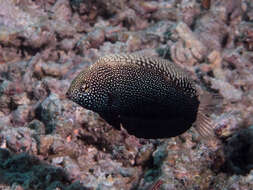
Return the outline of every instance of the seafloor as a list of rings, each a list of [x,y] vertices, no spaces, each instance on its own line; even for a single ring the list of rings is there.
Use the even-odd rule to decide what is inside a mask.
[[[93,190],[147,190],[158,180],[163,181],[160,190],[253,190],[253,40],[253,0],[159,0],[155,1],[135,0],[0,0],[0,190],[7,190],[76,190],[80,189]],[[98,57],[111,53],[132,52],[140,51],[144,54],[159,56],[179,64],[186,69],[203,92],[214,93],[218,97],[215,106],[212,106],[210,117],[216,124],[215,133],[218,138],[203,139],[192,129],[179,137],[159,141],[138,139],[121,131],[117,131],[107,124],[96,114],[79,106],[64,97],[72,80],[80,71],[96,61]]]

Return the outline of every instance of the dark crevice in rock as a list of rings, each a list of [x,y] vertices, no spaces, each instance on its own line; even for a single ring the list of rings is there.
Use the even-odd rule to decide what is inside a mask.
[[[252,126],[247,129],[240,130],[240,131],[235,134],[229,139],[228,139],[226,144],[224,148],[225,156],[226,160],[223,166],[223,171],[232,175],[235,174],[247,175],[253,167],[253,126]]]
[[[87,190],[87,188],[83,187],[80,183],[76,182],[77,183],[72,184],[68,177],[68,174],[60,168],[55,167],[43,162],[34,156],[30,155],[26,153],[14,154],[5,149],[0,148],[0,184],[4,184],[11,185],[15,183],[21,185],[25,190],[32,189],[52,189],[58,187],[64,190],[70,190],[78,189]]]

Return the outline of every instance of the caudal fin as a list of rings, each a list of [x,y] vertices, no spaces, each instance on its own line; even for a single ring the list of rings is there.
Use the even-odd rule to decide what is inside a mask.
[[[198,112],[196,122],[196,129],[201,136],[205,138],[211,138],[215,136],[214,132],[215,126],[214,122],[212,122],[212,120],[208,117],[207,117],[202,109],[199,109]]]
[[[218,105],[221,98],[219,95],[213,95],[206,92],[200,95],[199,96],[200,104],[198,110],[196,121],[196,129],[201,136],[205,138],[211,138],[215,136],[214,129],[215,131],[216,123],[214,123],[208,115],[209,113],[213,111],[216,106]]]

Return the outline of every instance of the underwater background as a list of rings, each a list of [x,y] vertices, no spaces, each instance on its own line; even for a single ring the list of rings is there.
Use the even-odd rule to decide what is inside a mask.
[[[0,189],[7,190],[73,190],[77,189],[92,190],[149,190],[158,180],[162,181],[159,190],[253,190],[253,40],[253,0],[159,0],[155,1],[131,0],[0,0]],[[75,76],[93,63],[101,56],[113,53],[130,53],[139,52],[146,55],[162,57],[182,66],[202,90],[220,95],[220,99],[212,109],[211,119],[216,124],[215,133],[217,137],[206,141],[192,128],[182,135],[164,140],[146,140],[127,135],[124,131],[115,130],[94,112],[84,109],[66,98],[65,94]]]

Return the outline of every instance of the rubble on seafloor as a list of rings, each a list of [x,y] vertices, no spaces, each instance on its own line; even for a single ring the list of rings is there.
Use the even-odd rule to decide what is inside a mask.
[[[253,83],[253,2],[249,0],[166,0],[153,1],[99,0],[94,1],[82,0],[48,0],[42,1],[20,0],[0,0],[0,189],[12,190],[41,189],[51,190],[94,189],[112,190],[149,189],[158,179],[163,182],[159,188],[168,190],[197,189],[221,189],[246,190],[253,189],[253,129]],[[103,121],[97,114],[82,108],[64,97],[73,78],[82,70],[95,62],[98,57],[111,53],[130,52],[140,51],[145,54],[163,57],[180,65],[186,69],[202,90],[218,93],[223,99],[212,111],[211,118],[216,124],[215,132],[217,137],[206,142],[192,129],[178,137],[162,140],[145,140],[136,138],[113,128]]]

